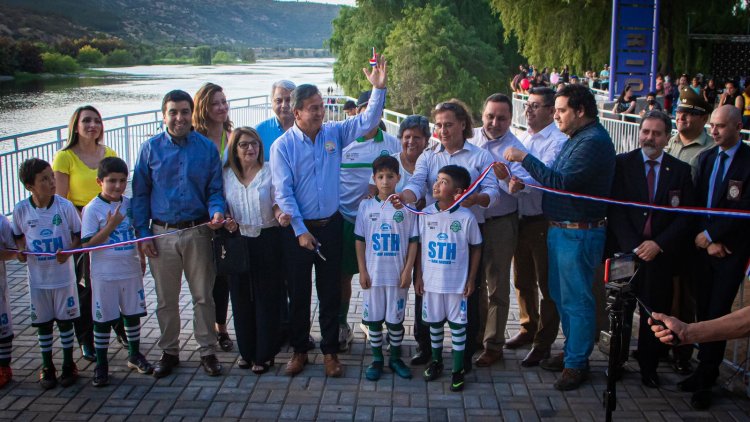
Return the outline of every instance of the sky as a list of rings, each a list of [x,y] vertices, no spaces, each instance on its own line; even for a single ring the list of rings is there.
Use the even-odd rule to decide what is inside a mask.
[[[288,1],[311,2],[320,3],[331,4],[335,4],[344,5],[355,6],[356,0],[276,0],[279,1]]]

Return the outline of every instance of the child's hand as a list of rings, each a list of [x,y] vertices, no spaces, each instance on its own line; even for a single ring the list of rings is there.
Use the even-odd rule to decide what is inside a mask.
[[[411,272],[402,271],[400,278],[400,288],[406,288],[410,287],[412,279],[412,275]]]
[[[363,289],[369,289],[371,286],[371,280],[369,275],[370,274],[365,271],[364,272],[360,272],[360,274],[359,278],[360,284]]]
[[[28,262],[27,261],[27,256],[21,251],[20,250],[17,254],[17,260],[22,263]]]
[[[464,291],[464,297],[468,298],[474,291],[474,281],[472,280],[467,280]]]
[[[56,253],[56,258],[57,262],[61,264],[64,263],[69,259],[70,255],[71,254],[66,254],[62,253],[62,249],[58,249]]]
[[[422,296],[424,293],[424,285],[423,280],[421,277],[417,277],[414,282],[415,292],[417,295]]]
[[[125,216],[120,213],[120,208],[122,204],[120,202],[115,209],[114,212],[108,211],[107,214],[107,219],[106,224],[110,227],[114,228],[118,227],[123,220],[124,220]]]

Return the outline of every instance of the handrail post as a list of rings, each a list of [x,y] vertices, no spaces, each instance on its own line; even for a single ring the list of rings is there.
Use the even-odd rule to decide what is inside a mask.
[[[125,133],[124,140],[125,160],[127,163],[131,163],[130,139],[130,132],[129,119],[128,115],[124,115],[124,125]]]

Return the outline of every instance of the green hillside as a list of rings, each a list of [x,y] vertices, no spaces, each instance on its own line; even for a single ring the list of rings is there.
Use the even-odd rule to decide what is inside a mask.
[[[227,44],[244,45],[252,47],[283,47],[322,48],[324,40],[330,37],[332,30],[331,22],[338,14],[339,6],[310,3],[280,2],[269,0],[184,0],[180,2],[141,0],[0,0],[0,34],[17,38],[36,39],[51,41],[59,37],[79,36],[104,33],[141,43],[192,45],[203,44],[214,45]]]

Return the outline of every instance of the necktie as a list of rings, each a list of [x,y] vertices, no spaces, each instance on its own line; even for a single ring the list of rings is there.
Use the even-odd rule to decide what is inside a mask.
[[[649,166],[649,170],[647,174],[648,196],[648,203],[654,203],[655,187],[656,173],[655,168],[658,162],[654,160],[647,160],[646,162]],[[644,238],[651,239],[652,235],[652,226],[651,228],[652,213],[653,212],[649,211],[646,222],[644,226],[643,233]]]
[[[715,207],[721,195],[721,189],[723,182],[725,162],[728,156],[723,150],[719,154],[719,162],[717,172],[714,179],[714,183],[712,189],[712,194],[710,207]]]

